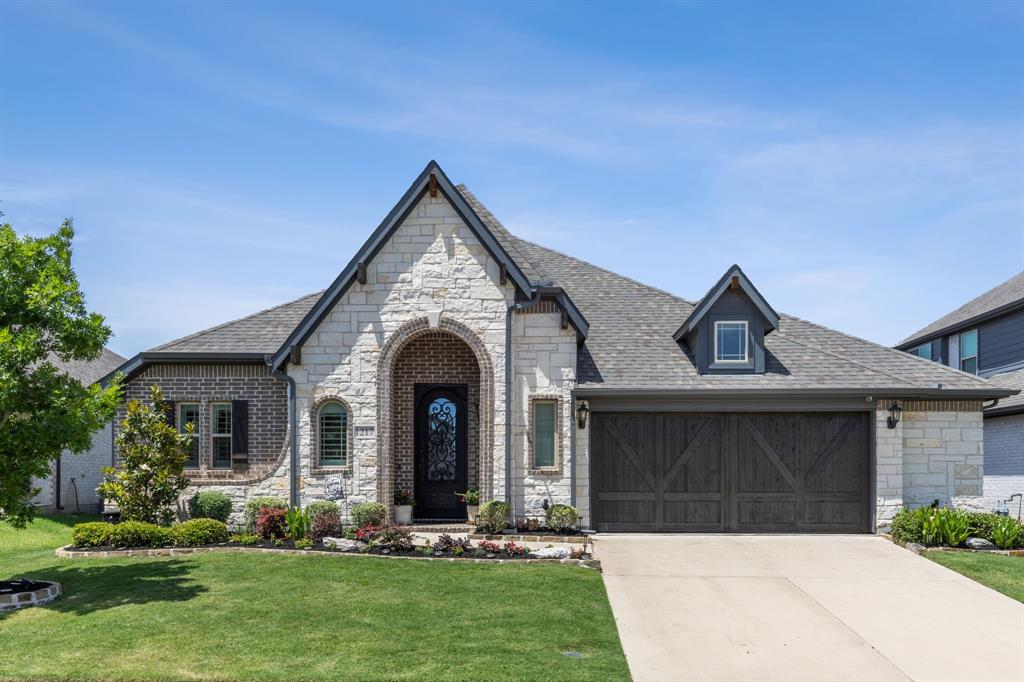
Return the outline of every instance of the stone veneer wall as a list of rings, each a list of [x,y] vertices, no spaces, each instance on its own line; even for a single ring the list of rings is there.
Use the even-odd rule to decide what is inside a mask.
[[[994,510],[1000,501],[1006,501],[1014,494],[1024,494],[1024,413],[999,417],[991,417],[984,420],[984,503],[987,510]],[[1019,508],[1020,500],[1015,500],[1009,506],[1012,515],[1016,516]]]
[[[571,500],[571,430],[573,421],[572,392],[576,384],[576,334],[572,326],[561,329],[561,315],[540,304],[536,312],[529,309],[515,315],[513,322],[513,486],[513,513],[519,517],[544,517],[544,500],[552,504],[569,504]],[[530,405],[533,397],[559,399],[560,417],[557,438],[556,467],[549,471],[531,470]]]
[[[876,518],[879,526],[884,527],[901,506],[917,507],[939,501],[940,505],[972,509],[983,509],[983,420],[980,401],[903,401],[901,421],[893,431],[887,428],[886,419],[891,401],[878,401],[876,415]]]
[[[481,488],[485,499],[504,496],[504,352],[506,308],[515,301],[512,282],[501,286],[499,266],[443,197],[425,196],[366,266],[366,284],[353,283],[302,347],[301,365],[288,367],[297,384],[303,504],[324,497],[326,483],[332,476],[310,472],[310,425],[308,404],[330,394],[340,397],[351,407],[355,433],[352,470],[338,475],[341,485],[343,514],[356,502],[378,500],[390,505],[393,491],[391,459],[396,447],[392,434],[389,364],[396,360],[405,340],[428,331],[431,326],[451,332],[471,347],[481,369],[480,434]]]
[[[468,483],[470,488],[479,488],[479,434],[480,370],[473,351],[464,341],[446,331],[432,330],[413,339],[399,351],[393,373],[392,396],[392,422],[395,486],[408,491],[414,491],[414,465],[415,385],[435,383],[464,384],[468,385]],[[466,414],[456,418],[467,418]]]

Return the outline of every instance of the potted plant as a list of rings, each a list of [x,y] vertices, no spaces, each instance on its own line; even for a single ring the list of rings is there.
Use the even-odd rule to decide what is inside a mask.
[[[394,492],[394,501],[395,509],[394,518],[396,525],[409,525],[412,521],[412,509],[414,502],[411,492],[399,489]]]
[[[475,525],[479,511],[479,491],[475,489],[468,489],[467,491],[456,494],[467,507],[467,522]]]

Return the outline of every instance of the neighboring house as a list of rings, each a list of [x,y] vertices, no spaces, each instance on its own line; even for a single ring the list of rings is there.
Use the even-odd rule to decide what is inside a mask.
[[[1024,273],[1020,273],[928,325],[898,344],[896,348],[988,379],[996,386],[1018,390],[1024,388]],[[1024,396],[1015,396],[987,405],[984,410],[984,500],[986,507],[993,509],[1015,494],[1024,494]]]
[[[974,377],[789,316],[779,315],[738,266],[731,267],[697,304],[511,235],[464,186],[454,186],[436,163],[430,163],[326,290],[156,347],[125,362],[128,398],[144,398],[149,384],[158,383],[172,404],[175,424],[198,424],[190,471],[194,489],[216,487],[233,497],[235,523],[246,497],[272,494],[304,505],[321,498],[339,499],[346,515],[352,503],[376,500],[390,506],[396,487],[413,492],[416,520],[463,520],[466,513],[454,493],[478,487],[483,500],[507,499],[518,517],[540,517],[551,503],[579,506],[586,526],[603,530],[702,531],[871,531],[905,503],[945,502],[976,506],[982,491],[982,401],[1013,394]],[[940,424],[944,427],[926,447],[917,433]],[[911,473],[940,466],[952,478]],[[893,403],[902,407],[902,419],[888,428]]]
[[[35,479],[32,485],[40,490],[33,499],[33,504],[49,512],[57,511],[93,513],[100,510],[100,500],[95,490],[102,479],[102,468],[113,463],[112,425],[108,424],[93,435],[91,448],[82,453],[64,452],[52,466],[50,475],[42,479]],[[90,385],[100,380],[125,362],[125,358],[104,348],[100,357],[92,361],[74,361],[64,362],[53,356],[47,360],[60,370],[78,380],[85,385]]]

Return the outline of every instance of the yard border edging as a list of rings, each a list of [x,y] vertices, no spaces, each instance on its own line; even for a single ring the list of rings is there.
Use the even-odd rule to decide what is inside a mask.
[[[89,558],[126,558],[180,556],[211,552],[229,552],[291,554],[331,556],[361,556],[385,559],[390,559],[462,563],[571,565],[601,571],[600,561],[596,559],[551,559],[529,558],[522,559],[433,557],[392,555],[305,549],[301,550],[258,547],[231,546],[145,548],[114,550],[76,550],[69,545],[55,549],[55,555],[60,558],[76,559]]]

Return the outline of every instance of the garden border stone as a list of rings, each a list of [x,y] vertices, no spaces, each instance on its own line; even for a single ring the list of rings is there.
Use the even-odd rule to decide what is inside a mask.
[[[584,535],[549,535],[527,534],[491,534],[469,533],[468,537],[472,540],[504,541],[523,542],[539,542],[573,544],[582,544],[587,540],[588,536]]]
[[[33,591],[4,594],[0,595],[0,612],[7,612],[48,603],[58,598],[62,593],[62,587],[59,582],[39,580],[38,583],[47,583],[46,586]]]
[[[600,559],[544,559],[526,558],[522,559],[437,557],[431,556],[407,556],[306,549],[288,549],[221,545],[198,547],[143,548],[114,550],[89,550],[75,549],[70,545],[55,549],[55,556],[62,558],[74,559],[89,558],[125,558],[179,556],[210,552],[236,552],[313,555],[343,557],[355,556],[387,559],[429,561],[446,561],[456,563],[523,564],[550,564],[571,565],[601,571]]]

